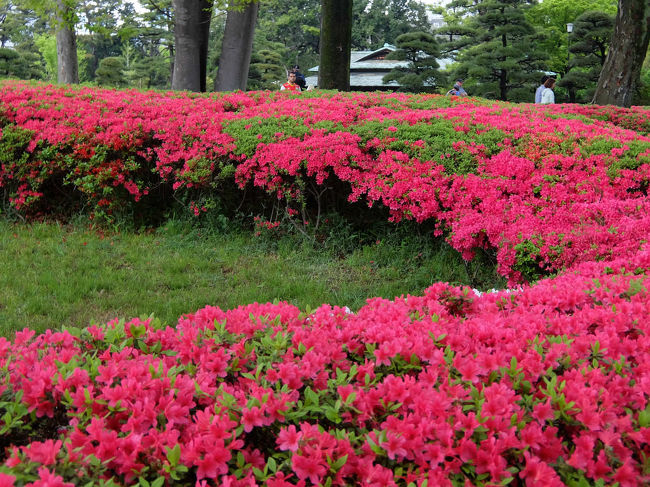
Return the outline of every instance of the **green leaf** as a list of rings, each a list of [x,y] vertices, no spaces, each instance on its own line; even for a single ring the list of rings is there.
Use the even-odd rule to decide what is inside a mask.
[[[181,451],[180,444],[176,444],[173,448],[166,447],[167,451],[167,460],[169,461],[170,465],[174,467],[178,465],[179,459],[180,461]]]
[[[628,297],[632,297],[639,293],[643,293],[647,292],[643,284],[643,280],[641,279],[635,279],[630,281],[629,285],[629,289],[625,293]]]
[[[353,392],[348,395],[349,396],[345,399],[344,404],[347,406],[353,403],[356,398],[357,395],[356,392]]]
[[[252,469],[255,476],[257,478],[260,480],[264,480],[266,477],[266,476],[263,471],[257,468],[258,467],[253,467]]]
[[[645,410],[640,411],[638,417],[639,426],[644,428],[650,426],[650,404],[648,404],[645,409]]]
[[[319,397],[317,393],[313,391],[310,387],[307,387],[304,392],[305,398],[305,404],[307,405],[312,404],[318,406],[319,404]]]
[[[332,465],[331,467],[334,472],[336,472],[342,468],[346,463],[348,458],[347,454],[342,457],[338,458]]]
[[[330,407],[326,407],[328,408],[325,408],[325,416],[331,421],[337,424],[341,422],[341,419],[339,415],[336,410]]]

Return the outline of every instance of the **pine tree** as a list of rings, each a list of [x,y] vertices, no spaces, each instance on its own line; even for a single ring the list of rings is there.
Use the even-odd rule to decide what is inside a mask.
[[[440,75],[438,71],[439,66],[436,60],[439,55],[438,43],[433,35],[425,32],[411,32],[397,37],[396,42],[397,50],[387,57],[393,59],[408,61],[408,66],[401,68],[396,68],[383,78],[384,83],[396,80],[401,86],[402,90],[411,92],[430,91],[437,86],[441,85]]]
[[[427,32],[431,30],[430,24],[427,18],[425,5],[415,0],[374,0],[370,2],[366,0],[354,0],[354,24],[352,36],[352,46],[356,49],[378,49],[385,43],[393,44],[400,35],[416,31],[422,31]]]
[[[473,27],[475,44],[462,52],[459,57],[458,75],[469,79],[469,87],[470,95],[481,96],[508,101],[529,101],[543,69],[545,54],[537,47],[540,37],[525,17],[525,12],[531,4],[525,0],[484,0],[471,7],[474,14],[468,22]]]
[[[453,0],[442,7],[436,7],[432,9],[434,13],[442,15],[445,25],[435,31],[440,50],[440,56],[446,58],[457,59],[459,52],[468,47],[474,45],[475,28],[473,20],[470,16],[474,3],[470,0]]]
[[[614,16],[604,12],[594,11],[588,11],[578,17],[575,22],[573,31],[571,35],[569,51],[571,55],[568,73],[558,82],[559,86],[578,92],[577,102],[588,102],[592,97],[603,65],[605,61],[614,26]]]
[[[101,60],[95,74],[97,82],[100,86],[113,87],[117,88],[125,86],[126,82],[124,74],[125,65],[123,60],[119,57],[106,57]]]
[[[274,89],[278,89],[279,84],[286,79],[286,71],[283,65],[282,52],[283,46],[274,46],[276,49],[261,49],[253,52],[248,77],[247,89],[251,90]]]

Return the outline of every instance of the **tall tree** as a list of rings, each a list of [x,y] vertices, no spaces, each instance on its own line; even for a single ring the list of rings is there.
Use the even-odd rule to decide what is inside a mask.
[[[544,64],[545,53],[538,48],[539,39],[534,28],[526,19],[524,14],[529,5],[527,0],[483,0],[472,8],[476,14],[471,19],[475,32],[475,44],[464,51],[459,59],[458,75],[478,82],[476,86],[472,86],[472,94],[507,101],[522,101],[530,98],[530,94],[540,75]]]
[[[76,17],[73,2],[66,0],[56,0],[56,6],[55,15],[56,19],[55,26],[57,46],[57,79],[59,83],[68,84],[77,84],[79,81],[76,33],[75,30]]]
[[[76,13],[76,9],[78,6],[78,0],[57,0],[54,2],[43,0],[23,0],[23,5],[34,10],[40,15],[47,19],[50,26],[54,26],[57,46],[57,82],[66,84],[79,82],[76,32],[75,27],[78,20]]]
[[[94,44],[89,39],[96,34],[98,39],[103,37],[105,39],[115,32],[119,27],[118,16],[129,9],[133,10],[132,3],[122,0],[14,0],[17,4],[34,10],[55,32],[57,52],[57,78],[60,83],[79,83],[79,65],[77,43],[78,42],[76,28],[79,23],[83,22],[84,29],[91,34],[85,34],[86,44]],[[119,53],[119,47],[113,52],[103,52],[103,57]],[[114,42],[109,39],[105,44],[110,45]],[[99,60],[99,56],[93,57],[95,63]]]
[[[124,38],[122,31],[124,27],[130,25],[135,15],[135,10],[132,4],[123,0],[82,0],[78,5],[76,11],[80,21],[84,28],[77,37],[77,42],[84,52],[86,59],[80,58],[79,62],[80,80],[89,80],[95,78],[95,73],[101,60],[108,57],[115,57],[119,56]]]
[[[227,15],[223,41],[217,76],[215,80],[215,91],[222,91],[245,90],[247,82],[253,43],[256,22],[260,4],[256,1],[244,0],[231,0]]]
[[[443,7],[440,6],[431,8],[433,12],[442,15],[444,22],[444,26],[436,29],[435,33],[438,39],[440,54],[443,57],[454,59],[458,57],[459,52],[475,43],[472,12],[475,4],[472,0],[453,0]]]
[[[325,89],[337,89],[343,91],[350,91],[350,64],[351,38],[353,11],[353,0],[321,0],[321,21],[319,77],[318,86]]]
[[[174,18],[171,0],[140,0],[140,5],[145,9],[140,15],[142,27],[138,26],[137,31],[132,40],[142,55],[150,61],[144,65],[140,66],[139,71],[148,78],[151,86],[161,87],[169,87],[173,76],[175,52],[174,47]],[[164,86],[162,82],[163,64],[169,65]]]
[[[48,30],[48,26],[33,10],[26,8],[17,1],[12,1],[4,0],[0,2],[0,47],[12,47],[17,50],[26,49],[30,50],[34,53],[33,44],[35,36],[45,34]]]
[[[212,13],[212,0],[172,0],[175,13],[175,56],[172,80],[172,88],[177,90],[206,91],[207,56],[208,50],[209,25]]]
[[[601,72],[592,102],[598,104],[610,104],[627,107],[631,106],[633,99],[640,84],[640,73],[647,52],[650,39],[650,2],[646,0],[619,0],[613,36],[605,63]]]

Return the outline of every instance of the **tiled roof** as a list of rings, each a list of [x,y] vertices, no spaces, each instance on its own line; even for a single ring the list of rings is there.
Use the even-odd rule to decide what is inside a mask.
[[[386,44],[382,47],[373,51],[352,51],[350,61],[350,86],[352,90],[356,87],[363,88],[373,87],[382,88],[392,87],[396,88],[400,86],[397,82],[383,83],[382,78],[393,69],[399,67],[405,67],[409,65],[409,61],[392,60],[388,60],[384,58],[386,54],[395,50],[395,46]],[[307,71],[313,75],[305,78],[308,86],[317,86],[319,66],[314,66]],[[437,59],[440,69],[444,69],[454,60],[448,59]]]
[[[390,87],[395,88],[400,87],[398,83],[394,81],[384,84],[382,78],[387,74],[386,72],[372,73],[365,72],[363,73],[351,73],[350,78],[350,88],[354,90],[356,88],[379,87]],[[316,86],[318,81],[318,76],[306,77],[306,82],[308,86]]]

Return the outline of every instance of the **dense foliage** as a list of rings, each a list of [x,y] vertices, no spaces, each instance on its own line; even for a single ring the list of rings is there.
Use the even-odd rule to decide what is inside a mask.
[[[469,39],[464,50],[458,57],[458,65],[454,70],[464,78],[470,78],[477,83],[472,88],[473,95],[508,101],[530,101],[530,87],[546,68],[547,53],[540,46],[541,37],[527,20],[525,14],[532,4],[522,0],[484,0],[473,5],[469,10],[472,15],[464,22],[471,30],[465,34]]]
[[[514,282],[552,268],[561,274],[506,291],[477,295],[470,289],[435,283],[421,295],[372,300],[356,313],[327,305],[306,313],[286,303],[244,305],[227,312],[211,306],[181,317],[174,329],[151,319],[135,319],[35,335],[26,328],[11,341],[0,339],[0,440],[4,455],[0,485],[456,485],[639,485],[650,481],[650,346],[648,276],[650,269],[648,187],[650,164],[650,111],[638,108],[514,105],[432,95],[238,93],[222,96],[81,90],[11,83],[1,90],[0,185],[16,211],[31,218],[75,205],[92,208],[97,216],[130,207],[135,212],[165,185],[171,196],[191,201],[197,215],[210,210],[195,202],[258,187],[278,202],[288,219],[317,219],[319,204],[343,205],[341,199],[388,207],[392,220],[434,221],[452,245],[469,258],[477,246],[496,250],[502,271]]]
[[[386,43],[395,44],[400,35],[416,31],[442,35],[443,46],[438,60],[465,60],[464,66],[450,66],[453,76],[468,77],[471,94],[515,101],[530,101],[529,92],[542,75],[538,70],[554,72],[563,79],[575,62],[584,63],[585,70],[574,67],[566,83],[558,83],[556,99],[565,101],[568,88],[570,102],[586,100],[595,89],[593,60],[583,59],[588,52],[581,49],[569,64],[567,42],[573,47],[594,36],[575,31],[568,42],[566,23],[577,23],[580,16],[589,10],[614,16],[617,9],[617,0],[545,0],[541,2],[453,0],[437,7],[417,0],[355,0],[353,4],[352,50],[375,50]],[[141,0],[135,4],[126,0],[67,0],[63,3],[71,8],[77,45],[79,82],[108,87],[169,88],[176,54],[175,15],[171,0]],[[259,4],[247,90],[276,89],[286,78],[287,69],[297,63],[304,72],[319,64],[321,14],[319,0],[265,0]],[[53,3],[42,0],[6,0],[0,3],[0,77],[55,81],[57,75],[57,55]],[[202,21],[201,26],[209,25],[208,56],[204,67],[207,91],[221,89],[215,81],[221,56],[226,19],[225,0],[215,2],[210,22]],[[430,91],[432,86],[419,76],[408,74],[402,87],[406,91]],[[636,104],[647,104],[647,69],[645,65]],[[613,28],[598,24],[594,29],[605,32],[608,46]],[[442,13],[445,22],[441,30],[439,17],[431,17],[427,9]],[[504,84],[495,89],[495,78],[503,76]]]

